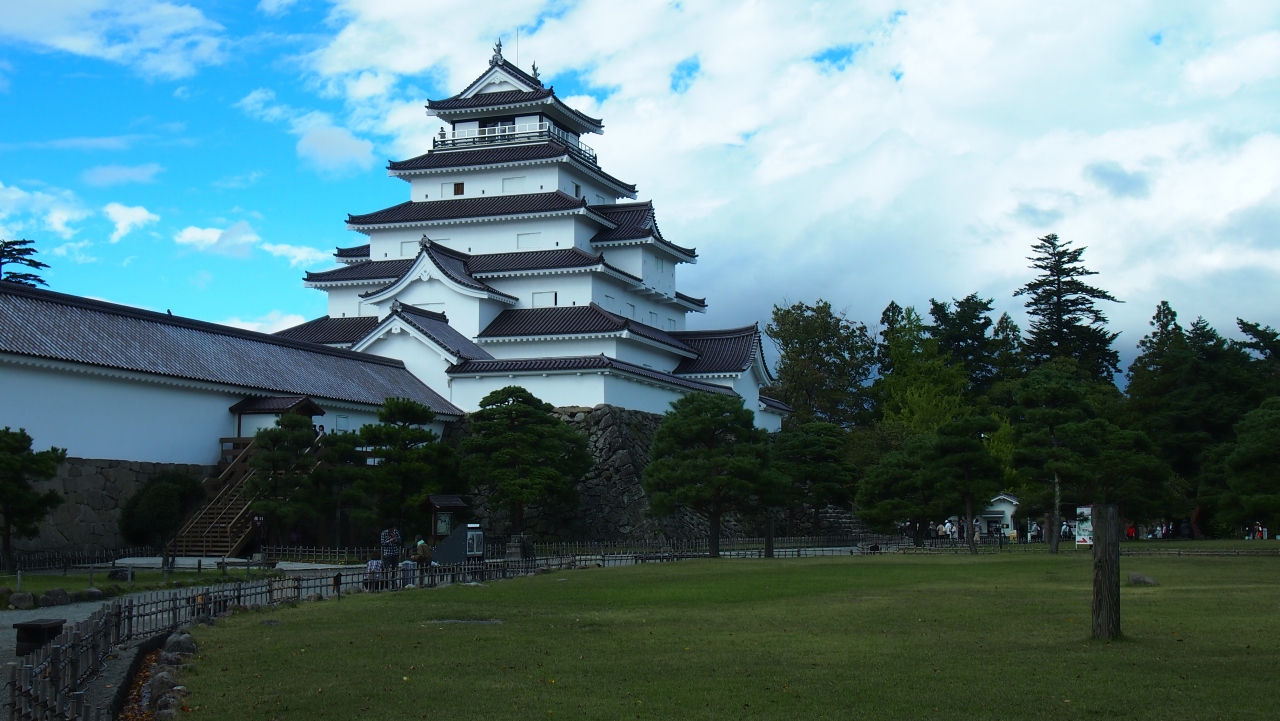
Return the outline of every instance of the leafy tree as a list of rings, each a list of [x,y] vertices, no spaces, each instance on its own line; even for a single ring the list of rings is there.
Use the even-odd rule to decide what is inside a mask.
[[[1032,267],[1040,271],[1040,275],[1015,292],[1014,296],[1029,296],[1026,306],[1032,319],[1029,335],[1025,342],[1027,358],[1032,365],[1039,365],[1055,358],[1073,358],[1091,378],[1110,381],[1119,368],[1119,355],[1111,346],[1119,334],[1106,330],[1106,317],[1097,306],[1097,301],[1120,302],[1109,293],[1084,282],[1082,278],[1097,274],[1083,266],[1082,257],[1086,247],[1072,248],[1070,241],[1061,241],[1055,233],[1039,239],[1033,246]]]
[[[866,327],[832,310],[830,303],[820,300],[812,306],[802,303],[773,307],[772,322],[764,329],[779,351],[780,359],[776,371],[777,381],[771,393],[795,408],[787,423],[801,425],[815,421],[831,422],[845,427],[869,417],[871,404],[866,387],[873,373],[875,344]]]
[[[456,486],[458,475],[457,457],[452,447],[441,443],[438,434],[426,427],[435,420],[435,413],[424,405],[410,399],[387,398],[378,413],[379,423],[364,426],[359,433],[362,442],[376,462],[374,466],[356,476],[352,488],[367,500],[372,514],[363,516],[381,525],[392,524],[398,527],[421,520],[421,511],[429,495]]]
[[[953,421],[942,426],[926,456],[925,473],[931,475],[934,492],[939,496],[937,504],[963,509],[969,547],[972,553],[977,553],[976,537],[973,531],[975,502],[980,510],[1001,490],[1005,477],[1004,468],[999,458],[992,454],[986,442],[1000,427],[1000,423],[990,416],[973,415]]]
[[[852,497],[853,471],[845,456],[849,433],[834,423],[814,422],[783,429],[777,436],[774,451],[775,465],[785,481],[784,498],[780,504],[789,508],[789,523],[793,522],[796,507],[807,503],[813,510],[816,522],[819,509],[848,500]],[[788,535],[793,532],[789,526]]]
[[[38,534],[38,523],[63,501],[61,495],[55,491],[38,492],[32,487],[31,480],[44,480],[54,476],[58,466],[66,457],[66,449],[51,448],[46,451],[32,452],[32,439],[23,428],[15,431],[5,426],[0,432],[0,522],[3,526],[3,554],[6,568],[14,568],[12,540],[14,534],[24,537],[32,537]]]
[[[965,368],[951,363],[948,358],[940,353],[937,341],[929,336],[928,329],[914,309],[908,307],[882,330],[882,373],[873,387],[885,420],[901,424],[917,433],[932,433],[939,427],[966,412],[964,393],[967,382]],[[892,303],[885,316],[897,305]]]
[[[140,489],[128,498],[123,507],[119,521],[120,534],[129,542],[138,545],[151,545],[164,549],[173,541],[184,524],[189,513],[199,507],[207,496],[198,478],[174,471],[160,472],[150,478]]]
[[[285,413],[278,418],[274,427],[259,429],[255,435],[255,453],[248,462],[257,470],[245,481],[246,493],[253,498],[252,509],[267,516],[271,538],[278,542],[285,527],[316,520],[319,515],[319,498],[310,475],[318,459],[312,448],[316,445],[316,435],[310,417],[296,413]]]
[[[754,496],[773,495],[776,478],[770,471],[770,450],[767,432],[754,426],[754,414],[744,407],[741,399],[733,396],[705,393],[690,393],[672,403],[654,437],[650,465],[644,470],[643,486],[649,496],[651,513],[664,514],[679,508],[688,508],[707,516],[709,523],[710,555],[718,558],[722,516],[726,513],[751,507]]]
[[[1247,414],[1237,426],[1237,440],[1225,461],[1227,474],[1225,491],[1222,495],[1222,504],[1228,520],[1241,525],[1258,522],[1271,529],[1280,528],[1280,398],[1269,398],[1259,408]]]
[[[586,439],[554,415],[554,408],[519,386],[509,386],[490,393],[481,400],[480,409],[470,416],[470,433],[461,443],[465,474],[473,487],[488,483],[494,486],[493,502],[508,507],[513,533],[524,532],[524,509],[553,497],[565,497],[571,492],[573,484],[591,468],[592,460],[586,448]]]
[[[926,472],[925,457],[930,452],[933,441],[931,435],[911,434],[904,437],[867,469],[859,481],[856,498],[859,518],[873,529],[885,532],[895,532],[904,522],[916,545],[922,545],[929,520],[940,512],[933,476]]]
[[[8,281],[33,286],[47,284],[41,277],[32,271],[36,271],[48,268],[48,265],[33,258],[37,252],[33,245],[34,241],[26,239],[16,239],[12,240],[0,239],[0,280]],[[29,269],[27,270],[4,270],[6,265]]]
[[[926,329],[937,343],[939,351],[963,366],[968,377],[968,390],[975,395],[989,390],[997,375],[996,355],[1001,346],[990,334],[994,324],[990,316],[992,309],[992,299],[982,299],[975,292],[964,298],[942,303],[934,299],[930,299],[930,314],[934,324]]]

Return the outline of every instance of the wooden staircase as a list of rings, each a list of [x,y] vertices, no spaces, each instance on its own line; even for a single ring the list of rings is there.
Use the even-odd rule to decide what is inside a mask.
[[[256,471],[248,462],[256,451],[252,438],[222,438],[221,472],[218,476],[205,479],[203,483],[209,501],[194,513],[180,531],[173,544],[173,553],[178,556],[226,557],[235,555],[247,544],[252,533],[250,505],[253,499],[245,493],[245,483]]]

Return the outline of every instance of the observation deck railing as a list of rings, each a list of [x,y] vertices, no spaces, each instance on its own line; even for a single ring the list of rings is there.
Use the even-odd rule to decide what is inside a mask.
[[[568,147],[570,152],[591,163],[596,164],[596,151],[573,134],[564,131],[549,122],[523,124],[473,129],[451,130],[441,129],[440,133],[433,138],[433,148],[460,148],[502,144],[510,144],[555,139]]]

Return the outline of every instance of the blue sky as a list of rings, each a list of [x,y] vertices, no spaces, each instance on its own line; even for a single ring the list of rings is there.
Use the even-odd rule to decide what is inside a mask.
[[[869,323],[891,299],[907,306],[978,291],[1018,315],[1012,291],[1027,278],[1025,251],[1036,237],[1053,231],[1086,245],[1097,282],[1127,302],[1108,309],[1128,356],[1159,300],[1169,299],[1187,320],[1201,314],[1226,331],[1238,316],[1280,326],[1276,290],[1280,264],[1280,10],[1272,3],[1097,3],[901,2],[820,3],[506,2],[457,11],[456,4],[377,0],[156,3],[67,0],[11,6],[0,18],[0,234],[37,240],[56,290],[268,330],[324,314],[324,296],[300,286],[304,269],[325,267],[332,247],[362,242],[341,221],[407,199],[407,185],[384,174],[384,161],[424,153],[437,126],[421,109],[426,98],[451,95],[484,69],[496,36],[526,69],[534,62],[568,102],[605,120],[606,134],[590,139],[607,171],[640,186],[641,198],[655,200],[665,236],[701,252],[701,263],[680,268],[680,289],[709,298],[711,311],[690,321],[703,328],[766,320],[772,303],[824,298]]]

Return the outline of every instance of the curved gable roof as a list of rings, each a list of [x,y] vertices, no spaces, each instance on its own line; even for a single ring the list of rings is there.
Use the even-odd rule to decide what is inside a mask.
[[[683,361],[674,373],[694,375],[705,374],[738,373],[746,371],[755,363],[760,352],[760,331],[757,324],[738,328],[703,331],[674,331],[672,335],[696,350],[699,357]]]
[[[577,306],[506,310],[501,313],[479,334],[478,338],[505,338],[565,335],[591,335],[595,334],[629,332],[641,337],[661,343],[683,353],[693,354],[697,351],[661,329],[616,315],[605,310],[595,303],[583,306]]]
[[[587,208],[586,198],[575,198],[558,190],[553,192],[499,196],[485,196],[452,200],[422,201],[410,201],[367,214],[349,215],[347,221],[348,226],[355,227],[469,219],[512,215],[521,215],[572,211]],[[595,206],[592,211],[606,206]],[[607,220],[602,224],[612,224]]]

